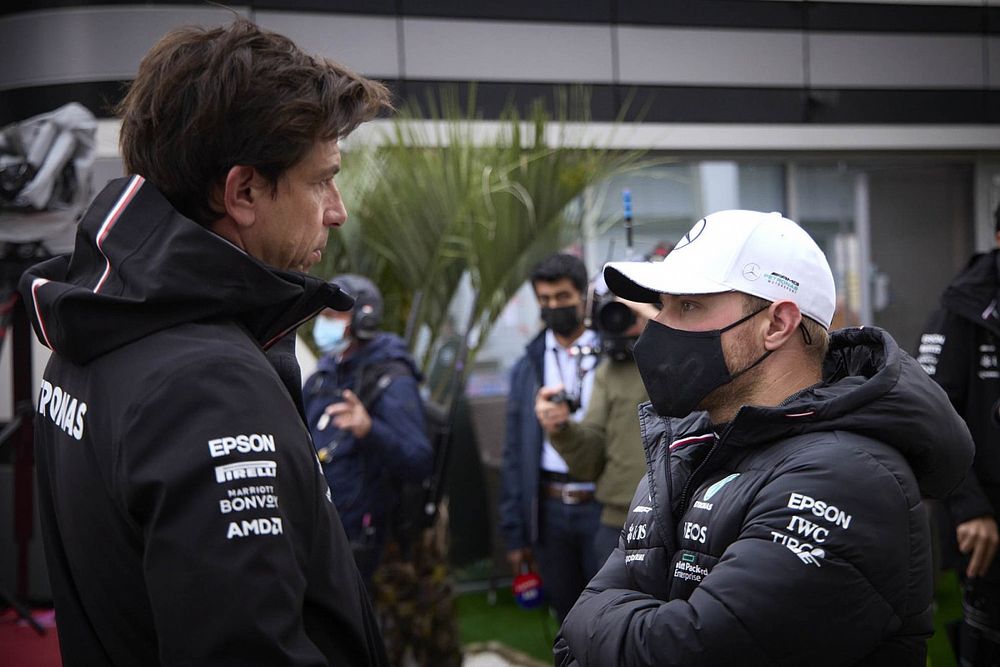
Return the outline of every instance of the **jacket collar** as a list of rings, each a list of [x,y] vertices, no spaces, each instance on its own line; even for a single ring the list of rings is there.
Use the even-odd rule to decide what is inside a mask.
[[[72,257],[58,257],[30,268],[22,277],[19,287],[33,315],[33,325],[40,340],[59,354],[81,364],[146,335],[183,323],[220,317],[236,319],[265,350],[325,307],[348,308],[354,301],[337,288],[307,274],[272,269],[176,211],[155,187],[136,176],[110,182],[94,201],[80,224]]]

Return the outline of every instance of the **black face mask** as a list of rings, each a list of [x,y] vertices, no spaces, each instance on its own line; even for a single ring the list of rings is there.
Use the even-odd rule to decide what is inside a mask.
[[[541,318],[545,323],[553,332],[562,336],[567,336],[575,332],[579,327],[582,321],[576,305],[572,305],[558,308],[541,308]]]
[[[719,330],[693,332],[674,329],[651,320],[634,346],[633,354],[644,385],[653,407],[660,416],[683,417],[694,411],[706,396],[719,387],[725,385],[762,362],[772,351],[766,351],[756,362],[732,375],[726,364],[721,339],[721,334],[740,325],[767,308],[763,308]]]

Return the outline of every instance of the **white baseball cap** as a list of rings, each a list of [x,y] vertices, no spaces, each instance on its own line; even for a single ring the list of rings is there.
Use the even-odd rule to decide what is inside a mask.
[[[711,214],[697,222],[662,262],[611,262],[604,266],[604,278],[610,290],[616,295],[634,301],[658,304],[660,295],[709,294],[736,291],[756,296],[769,301],[789,300],[795,303],[803,314],[829,328],[835,310],[836,296],[833,275],[824,253],[813,240],[799,225],[776,212],[768,213],[744,210],[728,210]]]

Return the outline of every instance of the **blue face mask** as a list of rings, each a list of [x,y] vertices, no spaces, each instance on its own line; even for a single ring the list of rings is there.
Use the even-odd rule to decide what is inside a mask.
[[[340,354],[349,346],[350,340],[346,335],[347,322],[343,320],[324,317],[318,317],[315,322],[313,330],[313,338],[318,348],[325,353]]]

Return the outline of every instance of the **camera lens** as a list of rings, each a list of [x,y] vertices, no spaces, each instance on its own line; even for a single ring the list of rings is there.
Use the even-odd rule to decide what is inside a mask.
[[[601,330],[610,334],[620,334],[627,330],[636,321],[635,316],[631,309],[619,302],[615,301],[611,301],[601,305],[597,317],[598,326]]]

